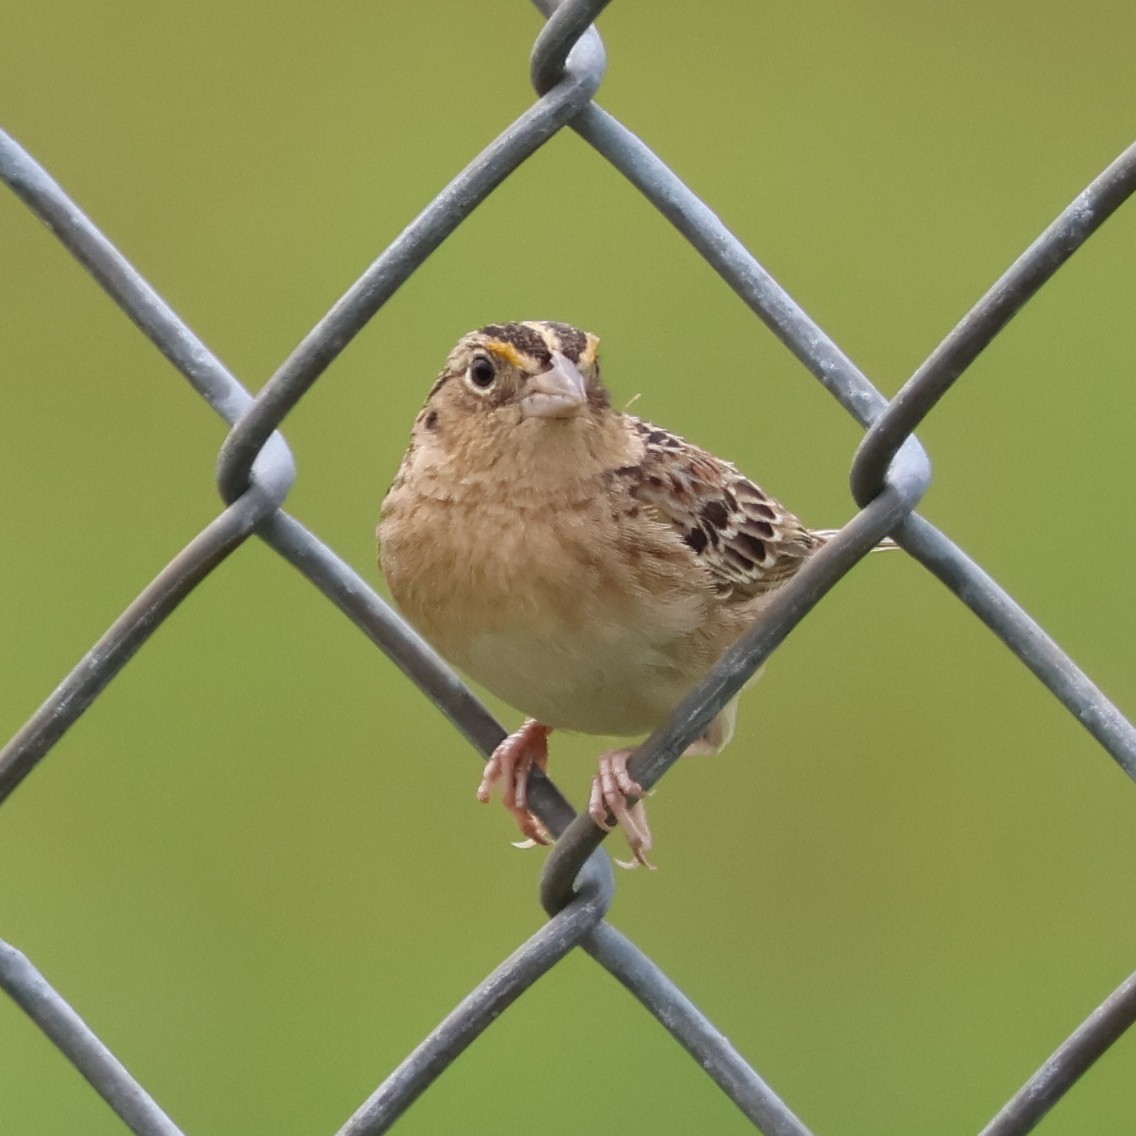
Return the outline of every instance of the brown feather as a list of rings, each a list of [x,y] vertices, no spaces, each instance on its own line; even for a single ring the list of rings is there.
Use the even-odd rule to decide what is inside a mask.
[[[611,470],[611,479],[675,530],[711,575],[715,589],[723,599],[746,600],[763,594],[790,577],[824,540],[805,527],[798,518],[727,462],[673,434],[627,414],[626,425],[643,440],[644,452],[641,462]]]

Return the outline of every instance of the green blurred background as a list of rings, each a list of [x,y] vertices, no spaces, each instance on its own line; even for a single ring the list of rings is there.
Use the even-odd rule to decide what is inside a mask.
[[[206,580],[0,812],[0,935],[26,951],[190,1135],[330,1133],[469,988],[539,925],[540,852],[517,853],[505,812],[475,807],[478,761],[438,714],[313,588],[255,542]],[[920,567],[895,555],[862,564],[794,634],[744,701],[737,740],[721,759],[681,762],[651,803],[660,872],[621,875],[612,919],[668,970],[819,1135],[973,1133],[1136,962],[1136,789],[1023,667]],[[619,3],[602,17],[610,69],[599,99],[668,160],[885,392],[892,392],[1016,255],[1136,133],[1130,3],[997,3]],[[541,20],[522,0],[461,3],[106,5],[8,0],[0,49],[0,123],[18,137],[238,375],[255,388],[383,247],[470,158],[530,102],[526,57]],[[659,216],[577,138],[566,131],[513,176],[391,300],[285,424],[302,472],[287,507],[374,581],[373,521],[429,382],[457,335],[492,319],[571,320],[604,336],[606,374],[618,400],[735,460],[818,527],[843,523],[857,428]],[[0,196],[1,735],[13,732],[171,555],[219,510],[211,472],[224,427],[12,195]],[[1133,284],[1136,214],[1130,204],[1087,246],[980,360],[922,430],[938,475],[923,509],[1001,580],[1129,713],[1133,710]],[[572,956],[510,1010],[401,1121],[402,1133],[751,1131],[732,1105],[623,990],[585,957]],[[0,1132],[119,1134],[118,1121],[19,1010],[0,999]],[[1040,1128],[1049,1136],[1136,1127],[1136,1037],[1124,1038]],[[556,737],[552,772],[577,802],[584,798],[598,739]]]

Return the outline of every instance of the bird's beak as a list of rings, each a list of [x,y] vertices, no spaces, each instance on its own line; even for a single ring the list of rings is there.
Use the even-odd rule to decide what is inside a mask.
[[[576,365],[561,352],[553,352],[550,369],[529,378],[520,405],[523,418],[541,417],[548,418],[570,417],[579,411],[586,403],[587,396],[585,380]]]

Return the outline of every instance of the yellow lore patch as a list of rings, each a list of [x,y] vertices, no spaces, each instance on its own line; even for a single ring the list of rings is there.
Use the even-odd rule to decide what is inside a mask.
[[[524,356],[511,344],[505,341],[493,338],[486,343],[486,349],[495,355],[503,359],[516,368],[524,370]]]

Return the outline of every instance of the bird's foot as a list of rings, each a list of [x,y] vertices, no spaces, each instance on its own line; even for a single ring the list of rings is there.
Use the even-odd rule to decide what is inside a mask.
[[[629,806],[628,797],[641,798],[644,794],[643,788],[633,780],[627,770],[627,762],[633,752],[630,748],[604,752],[599,759],[599,770],[593,782],[588,807],[589,815],[602,830],[609,831],[617,824],[623,829],[634,857],[634,862],[616,861],[621,867],[634,868],[641,865],[653,870],[655,866],[648,861],[647,854],[654,844],[647,820],[645,806],[641,799]]]
[[[485,804],[491,799],[493,787],[498,781],[502,781],[502,802],[514,816],[524,836],[533,843],[547,845],[553,840],[541,821],[528,809],[527,782],[530,770],[534,767],[546,771],[548,760],[548,748],[547,739],[552,729],[533,719],[527,719],[524,724],[501,742],[496,748],[486,764],[482,780],[477,791],[477,799]]]

